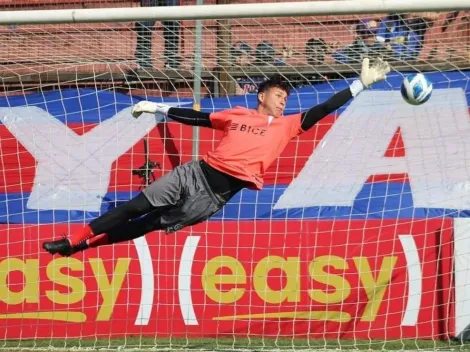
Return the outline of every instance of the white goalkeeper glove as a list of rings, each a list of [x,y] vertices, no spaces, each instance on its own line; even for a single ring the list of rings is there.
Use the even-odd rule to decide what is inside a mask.
[[[369,64],[369,59],[364,57],[362,64],[362,68],[360,78],[360,80],[356,80],[351,84],[350,89],[353,97],[357,96],[360,92],[366,88],[368,88],[373,84],[385,80],[386,76],[390,71],[390,67],[388,63],[379,58],[375,59],[371,66]]]
[[[134,118],[138,118],[142,113],[152,113],[156,114],[159,113],[167,117],[167,115],[168,111],[171,107],[165,104],[157,103],[149,101],[140,101],[140,102],[133,106],[131,113]]]

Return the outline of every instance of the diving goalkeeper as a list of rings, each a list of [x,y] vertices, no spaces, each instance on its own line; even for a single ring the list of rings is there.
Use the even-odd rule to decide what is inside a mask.
[[[268,80],[260,84],[258,92],[258,106],[255,110],[239,107],[215,113],[208,113],[173,107],[148,101],[141,101],[133,107],[132,114],[136,119],[143,113],[163,114],[167,118],[189,125],[207,127],[224,131],[220,144],[200,161],[193,161],[176,168],[150,185],[134,198],[100,216],[69,236],[55,241],[43,242],[43,248],[51,254],[58,254],[68,256],[85,249],[134,239],[155,230],[165,230],[167,234],[204,221],[220,210],[240,189],[247,188],[260,190],[263,186],[263,178],[265,171],[281,153],[291,139],[308,130],[323,118],[333,112],[374,83],[384,80],[390,69],[388,63],[378,59],[370,66],[367,58],[363,60],[360,79],[353,81],[350,87],[334,95],[327,101],[304,112],[288,116],[282,116],[289,93],[289,87],[283,82]]]

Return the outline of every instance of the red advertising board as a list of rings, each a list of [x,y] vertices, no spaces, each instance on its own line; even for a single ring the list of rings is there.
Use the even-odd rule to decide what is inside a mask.
[[[170,236],[155,232],[135,242],[103,247],[75,255],[71,258],[52,257],[40,249],[42,241],[72,230],[76,225],[65,224],[32,226],[1,225],[0,230],[8,246],[0,246],[0,326],[6,338],[49,337],[103,337],[137,334],[152,336],[225,336],[230,333],[245,336],[306,336],[322,338],[436,338],[453,333],[452,244],[452,220],[336,220],[208,222]]]
[[[148,137],[149,142],[148,146],[151,159],[158,163],[159,167],[155,168],[154,173],[157,178],[169,172],[175,167],[192,159],[192,127],[175,123],[159,124],[149,132]],[[33,156],[17,140],[5,126],[0,125],[0,146],[3,154],[0,163],[0,190],[6,193],[11,192],[30,192],[34,183],[34,179],[37,165]],[[291,141],[281,155],[266,172],[264,179],[266,184],[289,184],[302,168],[314,149],[331,127],[335,120],[333,116],[329,116],[309,131],[299,136],[299,138]],[[115,161],[111,170],[109,192],[120,191],[138,190],[142,185],[142,180],[129,171],[139,167],[145,163],[144,143],[139,142]],[[214,149],[221,137],[221,132],[208,129],[200,129],[200,156]],[[400,157],[404,155],[403,142],[398,131],[392,140],[385,156],[390,157]],[[375,175],[368,180],[372,181],[394,180],[400,182],[407,181],[407,176],[402,174],[393,176]],[[95,124],[85,125],[76,125],[72,124],[67,126],[77,134],[83,135],[96,126]],[[278,170],[293,170],[288,172],[278,172]]]

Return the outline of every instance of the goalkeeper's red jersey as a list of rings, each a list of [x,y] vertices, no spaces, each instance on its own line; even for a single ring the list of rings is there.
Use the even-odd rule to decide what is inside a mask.
[[[212,128],[224,131],[224,135],[215,150],[207,153],[204,159],[209,165],[216,169],[239,179],[252,183],[254,189],[261,189],[263,185],[263,178],[266,170],[281,153],[291,139],[303,132],[301,128],[301,114],[292,115],[275,118],[271,116],[259,114],[257,111],[241,107],[210,114]]]

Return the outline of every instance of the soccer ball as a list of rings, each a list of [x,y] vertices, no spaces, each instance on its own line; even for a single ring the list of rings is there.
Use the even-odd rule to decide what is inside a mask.
[[[420,105],[428,101],[431,96],[433,87],[431,82],[421,73],[417,73],[407,76],[403,81],[401,87],[401,94],[404,100],[408,103],[412,105]]]

